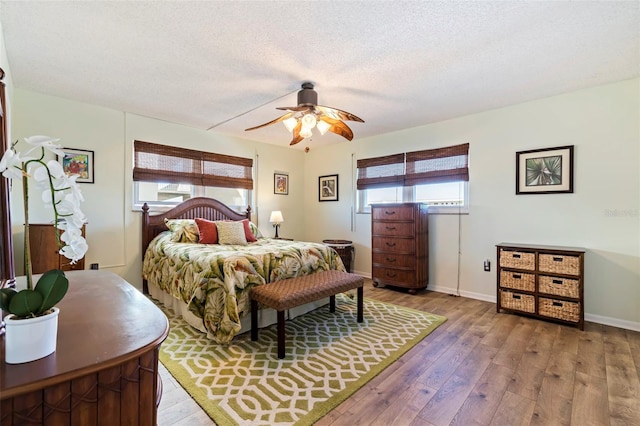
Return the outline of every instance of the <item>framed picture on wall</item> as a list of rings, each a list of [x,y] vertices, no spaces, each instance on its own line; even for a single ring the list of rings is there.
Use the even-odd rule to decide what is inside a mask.
[[[94,152],[87,150],[68,148],[62,148],[64,155],[62,156],[58,156],[58,160],[62,166],[66,175],[79,175],[76,181],[79,183],[94,183]]]
[[[516,194],[573,193],[573,160],[574,146],[565,146],[561,147],[549,148],[516,152]]]
[[[288,195],[288,182],[289,178],[287,173],[280,173],[276,172],[274,175],[274,194]]]
[[[338,201],[338,175],[329,175],[325,176],[319,176],[319,201]]]

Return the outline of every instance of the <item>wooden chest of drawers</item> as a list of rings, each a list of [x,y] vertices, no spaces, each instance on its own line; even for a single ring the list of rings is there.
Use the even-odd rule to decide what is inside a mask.
[[[497,312],[502,309],[569,324],[584,328],[584,256],[585,250],[581,248],[500,243],[497,247]]]
[[[382,284],[408,288],[411,294],[415,294],[417,290],[427,287],[429,274],[428,263],[428,224],[427,205],[420,203],[400,203],[396,204],[372,204],[372,278],[375,286]]]
[[[56,229],[53,224],[29,224],[29,234],[30,246],[32,257],[32,273],[42,273],[54,269],[59,269],[64,271],[75,270],[84,270],[85,266],[84,257],[76,262],[75,264],[71,264],[69,259],[59,254],[59,249],[56,238]],[[82,229],[82,235],[85,236],[85,225]]]

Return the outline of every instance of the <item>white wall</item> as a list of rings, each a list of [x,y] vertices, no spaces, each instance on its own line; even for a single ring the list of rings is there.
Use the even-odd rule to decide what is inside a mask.
[[[468,215],[432,215],[429,220],[430,232],[430,288],[455,292],[457,281],[458,228],[461,230],[461,269],[460,290],[463,295],[496,301],[495,244],[506,242],[586,247],[585,311],[588,319],[640,329],[640,79],[635,79],[549,98],[375,137],[323,147],[318,144],[307,154],[305,169],[307,188],[305,199],[306,239],[317,241],[327,238],[352,239],[356,248],[355,270],[366,275],[371,271],[370,238],[370,215],[356,214],[355,231],[350,228],[350,216],[354,201],[350,193],[353,177],[352,154],[357,159],[470,142],[470,211]],[[575,181],[574,194],[515,195],[515,152],[564,145],[575,145]],[[317,202],[317,177],[326,174],[340,174],[340,198],[338,202]],[[483,272],[482,265],[484,259],[492,260],[492,272]]]
[[[92,263],[98,263],[101,269],[108,269],[122,276],[134,285],[141,287],[141,251],[140,232],[141,214],[132,208],[132,140],[137,139],[157,143],[191,148],[254,159],[256,177],[252,219],[265,235],[272,235],[273,230],[268,221],[271,210],[282,209],[285,219],[280,231],[293,238],[303,238],[303,215],[298,213],[303,202],[304,164],[301,152],[269,145],[233,138],[213,132],[209,132],[29,91],[15,89],[16,101],[12,112],[15,139],[37,134],[43,134],[60,138],[62,146],[94,151],[95,171],[95,183],[81,185],[85,199],[82,207],[88,218],[87,237],[89,248],[85,260],[86,268]],[[23,217],[21,187],[18,181],[12,188],[12,215],[17,274],[22,273],[23,239]],[[41,206],[36,193],[30,203],[30,223],[49,223],[53,216]],[[273,194],[273,171],[288,171],[290,178],[290,190],[287,196]]]

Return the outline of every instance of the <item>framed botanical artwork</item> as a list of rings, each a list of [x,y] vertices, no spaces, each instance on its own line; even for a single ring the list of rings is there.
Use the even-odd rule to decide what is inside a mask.
[[[61,156],[58,156],[58,160],[62,166],[66,175],[80,175],[75,182],[82,183],[94,183],[94,151],[68,148],[61,148],[65,155]]]
[[[567,146],[516,152],[516,194],[538,194],[561,193],[573,193],[573,166],[574,146]]]
[[[329,175],[325,176],[319,176],[319,201],[338,201],[338,175]]]
[[[288,174],[284,173],[274,173],[274,194],[288,195],[288,182],[289,178]]]

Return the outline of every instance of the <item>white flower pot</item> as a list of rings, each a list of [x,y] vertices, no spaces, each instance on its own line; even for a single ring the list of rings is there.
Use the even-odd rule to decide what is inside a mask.
[[[4,320],[5,324],[5,362],[9,364],[27,363],[47,356],[56,351],[59,308],[54,307],[52,313],[40,317],[24,319],[16,319],[13,314],[6,316]]]

